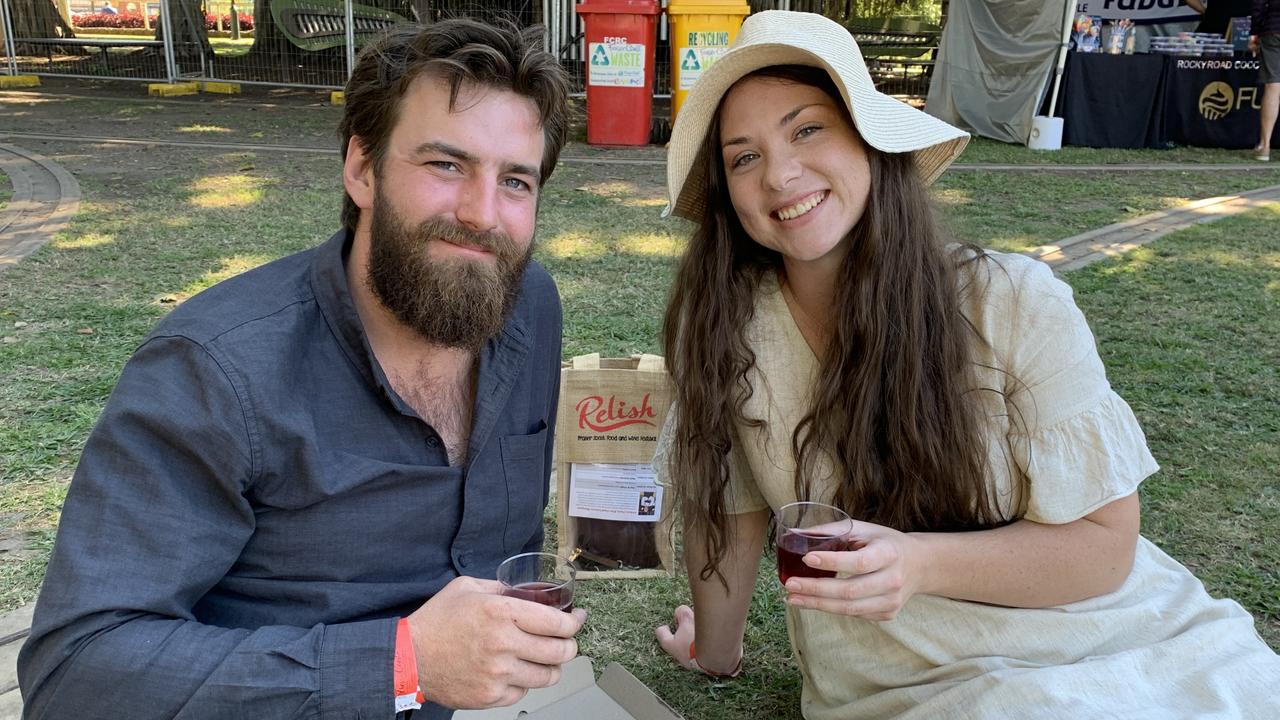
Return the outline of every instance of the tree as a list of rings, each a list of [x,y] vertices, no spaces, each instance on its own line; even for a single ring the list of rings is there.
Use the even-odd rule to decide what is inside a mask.
[[[51,0],[9,0],[10,15],[16,47],[16,54],[43,54],[47,48],[42,45],[25,44],[18,41],[24,38],[75,38],[74,30]],[[68,48],[68,50],[79,50],[79,48]]]
[[[175,57],[187,59],[212,56],[213,51],[209,42],[205,18],[205,10],[202,0],[160,0],[168,3]],[[154,36],[156,40],[163,40],[164,23],[157,23]]]

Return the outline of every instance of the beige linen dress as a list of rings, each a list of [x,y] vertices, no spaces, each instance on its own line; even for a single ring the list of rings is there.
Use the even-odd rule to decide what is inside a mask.
[[[893,621],[880,622],[788,607],[786,619],[796,661],[803,675],[802,712],[808,720],[880,718],[1152,718],[1280,718],[1280,658],[1258,638],[1251,616],[1234,601],[1213,599],[1190,572],[1144,538],[1139,538],[1133,570],[1120,589],[1104,596],[1047,609],[1016,609],[925,595],[914,596]],[[1066,286],[1044,264],[1022,256],[991,253],[993,262],[971,264],[965,272],[964,312],[987,342],[975,348],[980,387],[1001,390],[981,393],[990,423],[990,479],[1006,517],[1025,504],[1025,518],[1041,523],[1064,524],[1131,493],[1157,468],[1130,407],[1110,389],[1089,328]],[[757,357],[746,415],[766,420],[763,430],[740,426],[732,464],[731,512],[774,509],[795,501],[791,432],[804,414],[818,367],[771,275],[761,285],[747,337]],[[660,475],[669,475],[665,458],[672,428],[667,426],[655,465]],[[835,490],[829,481],[813,499],[830,499]]]

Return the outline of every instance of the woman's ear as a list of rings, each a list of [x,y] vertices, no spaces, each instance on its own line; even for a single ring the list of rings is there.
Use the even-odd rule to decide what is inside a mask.
[[[356,206],[362,209],[372,209],[375,189],[375,180],[372,159],[365,154],[363,144],[359,137],[353,136],[349,138],[343,171],[343,180],[346,191]]]

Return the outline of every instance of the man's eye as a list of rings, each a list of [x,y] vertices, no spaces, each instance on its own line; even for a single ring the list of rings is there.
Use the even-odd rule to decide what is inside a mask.
[[[458,167],[456,163],[449,161],[429,161],[427,164],[438,169],[450,172],[454,172],[458,170]]]
[[[506,178],[503,182],[506,186],[513,189],[524,191],[532,189],[530,184],[525,181],[518,178]]]

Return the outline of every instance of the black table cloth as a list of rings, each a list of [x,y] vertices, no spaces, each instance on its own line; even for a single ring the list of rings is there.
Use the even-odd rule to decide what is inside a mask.
[[[1190,58],[1158,54],[1114,55],[1098,53],[1069,53],[1059,96],[1059,113],[1064,119],[1063,144],[1104,148],[1166,148],[1178,145],[1243,149],[1253,147],[1257,140],[1262,88],[1257,79],[1258,60],[1254,58]]]

